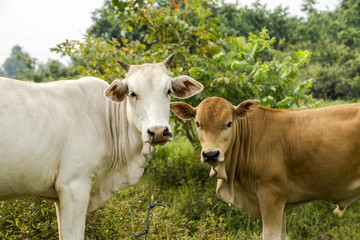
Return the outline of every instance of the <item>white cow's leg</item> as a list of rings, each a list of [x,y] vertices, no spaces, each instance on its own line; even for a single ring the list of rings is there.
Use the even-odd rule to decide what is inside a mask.
[[[285,197],[287,193],[282,193],[281,190],[268,187],[263,187],[258,193],[258,197],[260,206],[263,225],[263,240],[281,240],[283,236],[283,223],[284,209],[286,201],[286,197]]]
[[[62,185],[58,189],[59,198],[60,204],[61,226],[58,227],[62,232],[61,237],[62,235],[63,240],[80,240],[84,239],[86,215],[87,212],[90,194],[90,188],[89,184],[79,181],[75,181],[68,184]]]
[[[62,225],[61,221],[62,223],[60,208],[60,204],[59,202],[55,202],[56,212],[57,218],[58,228],[59,240],[63,240],[62,231]]]

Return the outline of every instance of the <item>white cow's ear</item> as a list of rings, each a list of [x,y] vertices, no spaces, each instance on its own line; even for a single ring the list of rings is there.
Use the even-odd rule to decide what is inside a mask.
[[[183,75],[175,78],[171,80],[172,88],[174,95],[178,98],[183,99],[188,98],[202,91],[203,89],[203,85],[195,80],[188,76]]]
[[[111,84],[105,91],[104,93],[105,97],[115,102],[119,102],[123,101],[128,93],[128,89],[127,84],[119,80],[114,80]]]
[[[195,108],[183,102],[171,102],[170,104],[170,108],[174,113],[174,114],[183,119],[189,120],[190,119],[195,118],[196,112]]]
[[[241,102],[235,109],[235,113],[236,117],[246,117],[250,115],[258,106],[260,103],[260,101],[256,100],[248,100]]]

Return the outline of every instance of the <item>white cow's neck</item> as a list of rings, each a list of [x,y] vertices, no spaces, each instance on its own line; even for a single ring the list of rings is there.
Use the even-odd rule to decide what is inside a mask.
[[[128,119],[126,99],[120,103],[115,103],[104,98],[105,113],[101,116],[105,116],[105,128],[102,135],[105,140],[105,156],[103,164],[104,166],[99,173],[95,171],[96,175],[101,176],[102,181],[98,182],[94,182],[92,190],[93,194],[92,198],[90,199],[88,211],[91,212],[99,207],[116,192],[129,186],[131,186],[137,183],[143,174],[146,164],[146,160],[142,153],[143,143],[140,132]]]
[[[108,116],[107,122],[109,135],[108,138],[109,146],[111,154],[110,160],[110,164],[111,168],[120,168],[127,167],[132,158],[139,152],[141,152],[142,144],[141,133],[136,129],[134,125],[130,123],[127,114],[126,104],[127,98],[123,102],[119,103],[115,103],[108,101],[107,108],[108,113],[105,115]]]

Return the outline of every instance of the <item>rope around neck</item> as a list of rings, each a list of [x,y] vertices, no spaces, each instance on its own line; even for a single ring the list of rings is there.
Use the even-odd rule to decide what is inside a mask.
[[[154,208],[156,206],[160,206],[165,207],[164,205],[157,203],[151,203],[151,183],[150,178],[151,160],[151,151],[152,141],[153,141],[155,136],[152,136],[150,140],[149,152],[148,163],[148,177],[149,195],[149,204],[147,209],[148,209],[146,220],[146,227],[145,231],[138,234],[134,235],[135,238],[138,238],[144,235],[145,235],[145,240],[147,239],[147,235],[149,231],[149,220],[150,210]]]

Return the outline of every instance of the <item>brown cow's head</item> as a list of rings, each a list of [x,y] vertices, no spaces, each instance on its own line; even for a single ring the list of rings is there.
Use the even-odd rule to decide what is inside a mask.
[[[183,102],[175,102],[171,103],[170,108],[178,117],[185,119],[195,119],[196,124],[202,148],[201,161],[214,165],[224,161],[224,155],[230,143],[233,129],[233,123],[237,117],[238,118],[247,117],[256,109],[260,102],[256,100],[248,100],[241,102],[238,106],[234,107],[231,103],[222,98],[216,97],[211,97],[204,100],[195,108]]]

